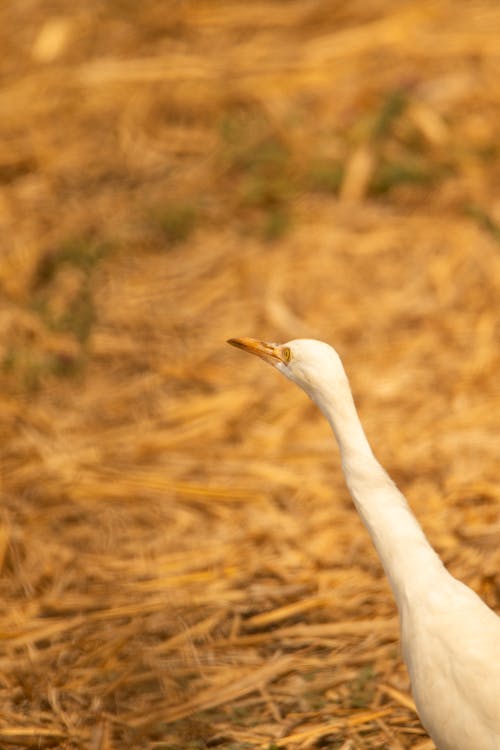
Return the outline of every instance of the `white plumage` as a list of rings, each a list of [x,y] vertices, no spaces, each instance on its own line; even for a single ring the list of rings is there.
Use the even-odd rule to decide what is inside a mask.
[[[402,651],[409,672],[413,695],[421,721],[439,750],[500,750],[500,618],[471,590],[448,572],[431,546],[403,496],[373,455],[357,413],[346,374],[336,350],[323,342],[306,339],[294,340],[283,345],[272,344],[241,337],[228,342],[264,359],[301,387],[319,407],[331,425],[339,446],[345,479],[356,507],[369,532],[390,582],[400,615]]]

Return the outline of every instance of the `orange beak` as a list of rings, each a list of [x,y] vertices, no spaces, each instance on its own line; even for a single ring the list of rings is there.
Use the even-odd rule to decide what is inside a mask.
[[[282,347],[276,344],[264,342],[262,341],[250,338],[230,338],[227,343],[259,357],[270,364],[275,365],[279,362],[285,362],[281,351]]]

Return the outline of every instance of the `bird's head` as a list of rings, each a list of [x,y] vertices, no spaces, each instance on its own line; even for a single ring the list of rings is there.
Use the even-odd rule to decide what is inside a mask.
[[[227,342],[248,352],[256,355],[273,366],[298,385],[317,402],[321,394],[336,388],[335,386],[345,382],[345,373],[339,355],[332,347],[321,341],[309,339],[297,339],[281,344],[270,343],[250,338],[232,338]]]

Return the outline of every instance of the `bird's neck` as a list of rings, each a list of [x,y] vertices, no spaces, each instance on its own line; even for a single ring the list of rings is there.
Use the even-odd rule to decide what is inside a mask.
[[[312,396],[329,421],[339,445],[345,479],[357,509],[371,537],[388,577],[400,611],[404,604],[420,592],[436,585],[436,577],[449,575],[428,540],[401,493],[374,456],[357,413],[346,376],[344,382],[335,384]]]

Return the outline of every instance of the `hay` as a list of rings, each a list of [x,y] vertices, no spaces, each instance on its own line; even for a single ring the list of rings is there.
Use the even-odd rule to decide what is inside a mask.
[[[31,2],[29,19],[14,2],[1,6],[3,84],[0,90],[1,360],[2,509],[0,516],[0,742],[7,747],[116,748],[283,747],[432,748],[417,719],[399,653],[396,611],[386,580],[347,494],[328,427],[299,391],[223,343],[232,335],[253,335],[277,341],[308,334],[332,342],[344,358],[365,426],[378,456],[403,490],[448,567],[500,611],[498,442],[499,438],[500,218],[496,132],[500,103],[498,40],[500,13],[495,3],[410,2],[312,3],[299,0],[288,3],[107,3],[79,3],[48,13],[44,3]]]

